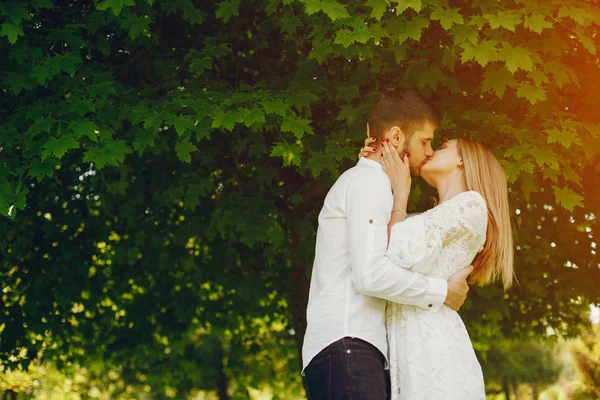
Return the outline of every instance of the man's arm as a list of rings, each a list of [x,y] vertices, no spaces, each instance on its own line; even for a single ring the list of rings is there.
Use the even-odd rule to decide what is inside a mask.
[[[448,294],[448,284],[445,280],[426,277],[397,266],[385,255],[387,244],[387,226],[390,216],[392,202],[391,189],[387,178],[384,174],[365,172],[355,175],[346,187],[346,212],[348,227],[348,242],[351,260],[352,279],[357,289],[363,294],[403,304],[415,305],[423,308],[436,309],[443,304]]]

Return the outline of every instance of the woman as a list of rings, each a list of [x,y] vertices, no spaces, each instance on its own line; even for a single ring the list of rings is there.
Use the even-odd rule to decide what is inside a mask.
[[[427,183],[438,190],[439,205],[424,213],[406,218],[406,201],[410,190],[411,180],[407,154],[402,161],[396,150],[386,141],[382,146],[383,167],[391,182],[394,195],[394,205],[389,225],[390,234],[387,256],[400,266],[428,276],[445,279],[471,263],[475,268],[470,277],[472,283],[485,284],[498,279],[502,281],[506,290],[513,282],[513,245],[509,211],[507,185],[504,171],[492,153],[481,144],[465,139],[452,139],[444,142],[429,161],[421,167],[420,174]],[[425,310],[417,307],[388,302],[386,313],[392,393],[392,400],[453,400],[485,399],[483,375],[465,327],[459,315],[445,305],[438,311]],[[362,154],[366,154],[370,149],[365,147]]]

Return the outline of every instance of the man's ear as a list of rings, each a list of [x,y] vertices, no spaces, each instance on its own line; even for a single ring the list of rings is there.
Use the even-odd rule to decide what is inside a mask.
[[[389,131],[388,133],[388,137],[390,140],[391,144],[395,147],[400,147],[404,145],[405,137],[405,136],[402,130],[397,126],[393,126]]]

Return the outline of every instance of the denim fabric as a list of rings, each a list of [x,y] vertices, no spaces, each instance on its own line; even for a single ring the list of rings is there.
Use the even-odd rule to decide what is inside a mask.
[[[345,337],[333,343],[324,349],[314,357],[304,371],[305,377],[311,400],[385,400],[390,398],[390,384],[389,373],[384,368],[385,359],[379,350],[369,343],[360,339]]]

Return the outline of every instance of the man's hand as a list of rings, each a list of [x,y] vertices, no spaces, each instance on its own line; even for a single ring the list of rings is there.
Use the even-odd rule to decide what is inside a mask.
[[[467,278],[469,274],[473,271],[473,266],[468,266],[468,267],[458,272],[451,276],[448,280],[448,291],[446,299],[444,303],[446,305],[457,312],[463,304],[466,299],[467,294],[469,290],[469,287],[467,283]]]

